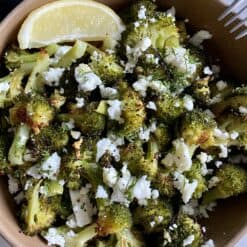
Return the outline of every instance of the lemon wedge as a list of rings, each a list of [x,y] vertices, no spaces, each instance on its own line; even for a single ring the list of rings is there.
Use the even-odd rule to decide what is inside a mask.
[[[60,0],[45,5],[31,12],[22,25],[18,34],[18,41],[21,49],[34,48],[39,48],[50,44],[76,40],[80,39],[86,41],[98,41],[110,39],[119,39],[120,35],[124,28],[124,27],[120,18],[111,8],[95,1],[87,0]]]

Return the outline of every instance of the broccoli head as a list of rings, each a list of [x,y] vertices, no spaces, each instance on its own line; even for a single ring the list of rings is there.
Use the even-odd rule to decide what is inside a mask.
[[[97,229],[99,236],[106,236],[110,234],[118,233],[127,228],[127,229],[131,227],[132,225],[132,217],[129,208],[126,207],[120,204],[113,203],[101,209],[100,210],[98,214],[97,225]]]
[[[209,85],[209,81],[210,77],[206,77],[192,82],[192,93],[195,99],[199,102],[207,105],[210,101],[211,94],[211,90]]]
[[[153,200],[149,200],[147,205],[143,207],[139,206],[135,209],[134,208],[133,214],[134,224],[139,225],[143,227],[145,233],[149,233],[160,232],[169,224],[173,216],[173,211],[171,206],[167,202],[163,200],[159,200],[155,201]]]
[[[175,246],[185,246],[187,241],[191,242],[189,246],[194,247],[200,247],[203,242],[203,237],[201,229],[201,226],[191,218],[188,216],[183,214],[179,214],[177,218],[176,223],[177,228],[170,232],[171,237],[171,241],[169,245],[165,245],[170,247]]]
[[[201,148],[207,148],[215,144],[214,131],[217,125],[214,119],[204,112],[200,110],[192,110],[194,111],[187,112],[181,121],[181,127],[180,131],[182,138],[184,138],[185,142],[190,145],[200,145]]]
[[[221,168],[217,170],[215,175],[219,180],[215,187],[214,187],[203,195],[203,204],[207,204],[218,199],[224,199],[229,197],[238,195],[247,191],[247,171],[243,168],[239,166],[230,164],[226,164],[221,167]]]

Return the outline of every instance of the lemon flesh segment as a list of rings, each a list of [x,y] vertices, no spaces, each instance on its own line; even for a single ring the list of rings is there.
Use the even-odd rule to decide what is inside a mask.
[[[56,1],[45,5],[33,11],[26,19],[22,25],[18,35],[18,41],[21,49],[34,48],[38,48],[55,43],[60,43],[68,41],[73,41],[79,39],[86,41],[100,41],[108,38],[119,39],[120,35],[124,28],[121,20],[117,14],[110,8],[98,2],[92,1],[70,0],[72,1]]]

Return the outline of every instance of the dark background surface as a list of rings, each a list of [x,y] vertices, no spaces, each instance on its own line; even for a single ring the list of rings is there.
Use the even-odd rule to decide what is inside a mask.
[[[20,2],[22,1],[20,0],[0,0],[0,22],[4,17],[4,16],[8,14],[8,12],[10,12],[12,8],[13,8]]]

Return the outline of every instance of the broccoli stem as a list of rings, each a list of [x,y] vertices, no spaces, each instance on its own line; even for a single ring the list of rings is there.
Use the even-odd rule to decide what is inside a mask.
[[[26,144],[29,138],[30,133],[30,129],[27,125],[23,124],[18,127],[11,146],[9,151],[8,158],[11,164],[14,165],[20,165],[24,164],[23,156],[25,151]]]
[[[78,59],[82,57],[85,53],[87,48],[87,43],[78,40],[74,45],[59,61],[56,65],[56,67],[58,67],[67,68],[71,66],[73,62],[74,62]]]

